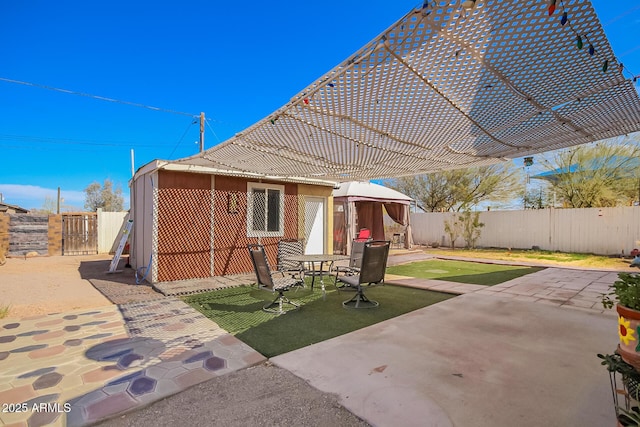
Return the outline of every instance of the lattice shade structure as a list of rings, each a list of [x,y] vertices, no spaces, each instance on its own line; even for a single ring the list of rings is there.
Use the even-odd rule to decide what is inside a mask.
[[[367,45],[291,99],[285,106],[234,137],[198,155],[176,161],[183,164],[206,167],[220,171],[284,179],[315,179],[338,182],[397,177],[448,169],[485,165],[508,159],[600,140],[640,130],[640,101],[633,83],[625,79],[590,2],[586,0],[566,0],[557,4],[558,10],[549,17],[547,0],[477,0],[473,9],[467,11],[456,1],[429,2],[406,15]],[[582,50],[576,44],[577,34],[585,41]],[[568,22],[562,25],[561,16],[567,11]],[[603,71],[605,60],[610,66]]]

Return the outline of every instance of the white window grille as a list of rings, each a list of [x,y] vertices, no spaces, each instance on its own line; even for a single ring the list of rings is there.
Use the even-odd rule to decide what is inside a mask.
[[[284,186],[272,184],[248,183],[247,186],[248,202],[247,217],[247,237],[282,237],[284,234]]]

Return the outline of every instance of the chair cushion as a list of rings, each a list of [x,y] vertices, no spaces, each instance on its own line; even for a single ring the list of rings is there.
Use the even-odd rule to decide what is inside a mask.
[[[335,268],[336,272],[341,273],[351,274],[355,274],[360,272],[360,268],[355,267],[343,266],[336,266]]]
[[[354,275],[352,276],[341,276],[337,279],[340,281],[347,284],[348,285],[353,287],[357,287],[359,283],[359,277],[358,275]]]

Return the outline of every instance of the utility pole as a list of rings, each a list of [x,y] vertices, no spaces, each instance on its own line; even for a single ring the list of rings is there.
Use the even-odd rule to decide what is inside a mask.
[[[204,129],[205,117],[205,113],[201,111],[200,116],[200,152],[204,152]]]
[[[56,212],[59,216],[60,212],[60,208],[61,196],[61,191],[59,186],[57,189],[57,207]]]
[[[131,152],[131,172],[133,178],[135,174],[134,159],[134,150],[132,147]]]

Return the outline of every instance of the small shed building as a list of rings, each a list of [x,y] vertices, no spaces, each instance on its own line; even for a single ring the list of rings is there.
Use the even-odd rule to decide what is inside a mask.
[[[267,179],[263,176],[240,173],[199,166],[156,160],[140,168],[131,180],[131,217],[134,222],[130,243],[131,263],[134,268],[147,267],[146,281],[152,283],[246,273],[253,271],[247,248],[250,243],[264,244],[270,264],[275,268],[278,240],[292,238],[305,240],[305,253],[327,253],[332,246],[332,218],[328,213],[333,211],[332,192],[334,184],[330,182],[296,179]]]

